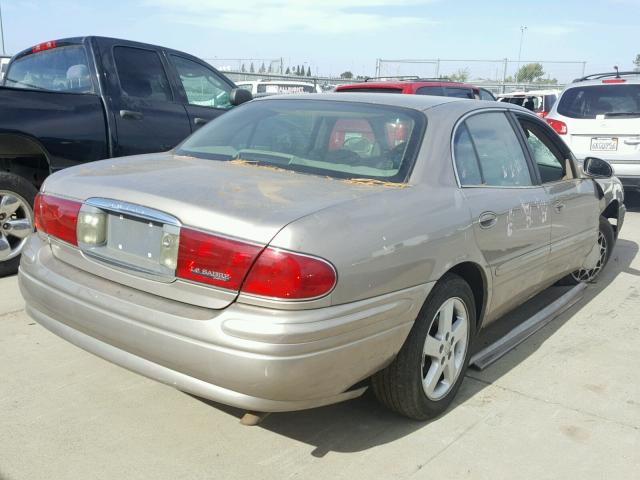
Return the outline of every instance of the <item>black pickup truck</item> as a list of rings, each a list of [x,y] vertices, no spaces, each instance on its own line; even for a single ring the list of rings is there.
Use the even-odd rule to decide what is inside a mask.
[[[85,162],[113,157],[170,150],[196,129],[236,105],[251,98],[249,92],[235,88],[234,83],[205,62],[189,54],[161,47],[129,41],[102,37],[82,37],[46,42],[16,54],[9,64],[0,89],[0,277],[17,271],[20,254],[25,238],[33,229],[32,205],[37,190],[48,175],[63,168]]]

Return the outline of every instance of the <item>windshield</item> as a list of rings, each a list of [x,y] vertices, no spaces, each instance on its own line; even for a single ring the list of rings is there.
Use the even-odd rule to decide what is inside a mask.
[[[204,127],[186,140],[178,149],[178,154],[223,161],[235,161],[275,167],[288,170],[346,179],[363,178],[404,183],[410,171],[421,140],[426,119],[422,113],[405,108],[346,102],[302,100],[296,99],[255,101],[233,110]]]
[[[599,85],[570,88],[562,95],[557,108],[558,113],[571,118],[586,119],[595,119],[597,115],[604,115],[610,117],[640,117],[640,84],[611,84],[609,85]]]
[[[93,85],[84,46],[79,45],[72,45],[55,48],[27,55],[19,58],[12,63],[6,75],[5,85],[13,88],[39,89],[53,91],[81,93],[93,93]]]

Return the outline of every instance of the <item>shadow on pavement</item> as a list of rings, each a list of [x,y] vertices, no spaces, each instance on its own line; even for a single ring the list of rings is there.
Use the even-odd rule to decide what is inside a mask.
[[[368,390],[363,397],[327,407],[303,411],[271,414],[256,428],[261,428],[313,446],[312,456],[321,457],[332,451],[345,453],[362,451],[397,440],[419,429],[430,428],[432,422],[418,422],[407,419],[387,410],[378,404],[372,392]],[[453,404],[443,416],[447,415],[486,387],[500,378],[529,357],[572,317],[580,308],[586,305],[622,273],[640,276],[640,271],[629,266],[639,250],[638,243],[619,238],[611,259],[598,281],[590,285],[579,302],[515,349],[482,372],[482,379],[464,382]],[[480,348],[527,318],[542,307],[552,302],[566,291],[568,287],[551,287],[508,315],[490,325],[478,339],[475,348]],[[244,411],[197,398],[240,419]],[[473,378],[480,375],[471,369],[467,375]],[[640,211],[640,202],[631,205]]]

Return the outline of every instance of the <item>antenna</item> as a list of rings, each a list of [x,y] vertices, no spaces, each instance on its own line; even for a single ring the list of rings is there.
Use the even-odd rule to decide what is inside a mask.
[[[620,76],[619,69],[619,68],[616,64],[613,68],[615,69],[616,73],[616,78],[621,78]]]

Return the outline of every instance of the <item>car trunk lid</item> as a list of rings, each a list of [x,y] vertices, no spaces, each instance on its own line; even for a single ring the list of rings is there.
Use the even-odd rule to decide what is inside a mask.
[[[115,159],[92,163],[63,171],[49,178],[45,185],[45,193],[78,200],[100,208],[102,204],[108,213],[108,249],[89,253],[86,262],[76,262],[76,266],[91,271],[91,262],[111,263],[120,268],[109,272],[110,279],[131,285],[131,276],[139,275],[147,279],[157,273],[159,282],[141,281],[135,288],[158,294],[161,288],[162,295],[200,305],[211,302],[199,302],[196,295],[181,296],[179,288],[168,294],[166,271],[153,267],[161,256],[158,244],[166,233],[173,233],[171,217],[184,229],[202,231],[262,248],[287,224],[325,208],[375,193],[376,187],[237,162],[208,160],[165,154],[151,154],[133,158]],[[239,288],[223,289],[208,287],[195,293],[219,296],[216,307],[223,308],[233,301]],[[172,282],[183,282],[171,277]]]

